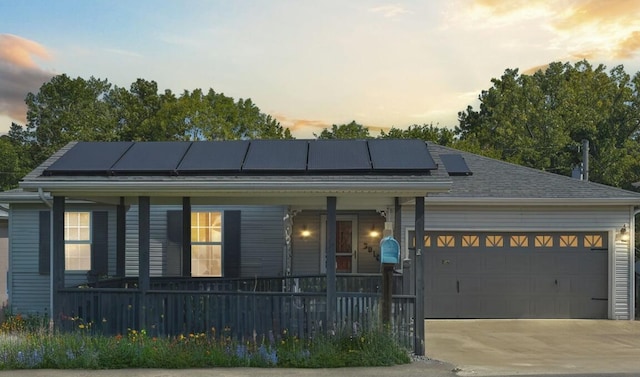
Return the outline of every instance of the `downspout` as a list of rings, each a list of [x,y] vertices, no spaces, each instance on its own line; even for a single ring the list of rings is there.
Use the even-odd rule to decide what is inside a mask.
[[[49,326],[50,330],[53,330],[54,323],[53,320],[53,315],[52,311],[54,303],[53,302],[54,289],[53,288],[54,284],[53,277],[54,277],[53,270],[54,263],[53,262],[54,253],[53,252],[53,217],[52,204],[45,197],[43,189],[40,186],[38,189],[38,194],[43,203],[50,209],[50,245],[50,295],[49,305],[50,315]]]

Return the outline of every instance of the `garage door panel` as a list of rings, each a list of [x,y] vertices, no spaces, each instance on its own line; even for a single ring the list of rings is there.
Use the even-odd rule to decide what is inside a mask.
[[[586,244],[585,236],[579,234],[575,237],[578,241],[562,248],[556,244],[551,245],[524,233],[519,233],[513,237],[503,232],[504,243],[487,247],[489,237],[480,235],[481,242],[479,247],[440,248],[424,260],[432,264],[425,290],[425,314],[432,318],[607,318],[608,302],[608,250],[590,250]],[[550,236],[556,241],[562,236],[558,233]],[[529,237],[529,243],[521,242],[524,236]],[[606,233],[602,233],[603,244],[606,244]],[[429,297],[436,298],[429,302]]]
[[[515,274],[527,274],[531,269],[531,256],[529,253],[513,252],[508,253],[504,254],[505,266],[505,271]]]
[[[430,318],[458,318],[457,314],[458,312],[457,306],[459,301],[457,297],[450,295],[434,294],[425,300],[425,313],[429,313]]]

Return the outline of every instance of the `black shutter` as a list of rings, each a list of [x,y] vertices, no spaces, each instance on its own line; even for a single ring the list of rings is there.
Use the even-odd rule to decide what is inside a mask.
[[[223,276],[229,278],[240,277],[241,269],[241,211],[225,211],[224,216],[223,233],[224,231],[223,254],[223,265],[224,271]]]
[[[50,211],[40,211],[39,214],[39,274],[44,275],[49,275],[50,273],[51,240],[51,232]]]
[[[165,273],[169,276],[191,276],[190,267],[190,258],[188,261],[184,260],[191,257],[183,252],[183,218],[182,211],[178,210],[171,210],[167,212],[167,265]]]
[[[182,231],[183,233],[182,224],[182,211],[176,210],[167,211],[167,236],[169,241],[177,244],[182,246]]]
[[[94,276],[99,277],[104,275],[108,275],[108,211],[94,211],[92,214],[92,233],[91,256],[91,271]]]

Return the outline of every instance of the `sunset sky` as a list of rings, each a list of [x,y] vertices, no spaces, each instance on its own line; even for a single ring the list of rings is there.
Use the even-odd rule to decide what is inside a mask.
[[[370,127],[376,136],[379,129],[429,123],[449,127],[457,125],[457,112],[476,104],[479,92],[489,87],[491,78],[500,76],[508,68],[518,68],[525,73],[554,61],[572,62],[582,59],[609,67],[622,64],[630,75],[640,70],[640,0],[557,0],[553,1],[531,0],[324,1],[298,0],[245,1],[91,0],[0,0],[0,133],[6,132],[13,121],[24,125],[26,113],[25,96],[57,74],[107,79],[114,85],[128,88],[137,78],[157,81],[160,90],[170,89],[176,93],[197,88],[212,89],[235,98],[251,98],[262,111],[275,117],[297,137],[311,137],[325,127],[355,121]]]

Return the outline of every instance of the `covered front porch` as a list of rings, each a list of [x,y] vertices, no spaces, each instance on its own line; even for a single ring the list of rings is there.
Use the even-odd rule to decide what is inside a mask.
[[[175,199],[140,197],[134,202],[129,198],[115,198],[115,215],[115,255],[93,256],[91,267],[83,279],[67,268],[69,240],[66,240],[65,215],[77,211],[78,206],[68,197],[53,195],[52,224],[52,317],[57,328],[67,331],[81,327],[102,334],[115,335],[143,329],[151,336],[174,336],[182,334],[223,334],[237,339],[289,335],[306,338],[322,333],[359,332],[380,325],[383,300],[383,278],[371,239],[361,240],[353,246],[370,245],[368,249],[354,250],[353,260],[368,257],[368,263],[354,262],[362,271],[365,264],[370,271],[372,261],[378,264],[377,272],[359,273],[355,266],[348,272],[337,272],[346,255],[337,252],[341,218],[378,218],[373,228],[382,230],[385,225],[399,228],[400,199],[394,199],[394,206],[379,207],[385,210],[366,210],[352,199],[350,205],[338,210],[336,197],[326,197],[326,208],[309,207],[292,210],[290,206],[283,206],[283,216],[277,236],[282,239],[283,250],[264,250],[265,254],[281,253],[283,262],[280,269],[267,269],[252,276],[243,272],[241,218],[243,212],[228,204],[238,201],[226,198],[224,207],[212,203],[212,198],[180,198],[178,207]],[[420,256],[413,252],[397,265],[393,280],[390,329],[400,343],[411,349],[423,343],[422,327],[416,327],[415,318],[423,318],[420,296],[416,296],[421,284],[416,268]],[[221,229],[222,256],[219,277],[199,276],[194,272],[193,242],[193,214],[203,209],[223,207]],[[295,263],[297,252],[305,248],[303,230],[322,236],[322,266],[317,266],[319,274],[310,274]],[[158,210],[167,211],[167,228],[176,224],[174,217],[180,215],[179,237],[167,229],[167,241],[159,253],[155,244],[158,226],[152,219]],[[178,267],[154,268],[152,259],[167,258],[175,240],[180,240],[179,258],[170,259],[165,264],[177,263]],[[103,207],[110,201],[104,197],[89,198],[85,196],[84,201],[94,200]],[[311,216],[326,222],[322,226],[308,224],[307,219]],[[354,232],[369,228],[369,223],[363,220]],[[417,211],[416,222],[423,221],[424,212]],[[115,258],[115,270],[107,265]],[[273,207],[274,199],[262,200]],[[138,244],[131,246],[132,233]],[[95,235],[93,245],[100,244]],[[104,239],[114,238],[106,233]],[[99,249],[92,246],[94,255]]]

